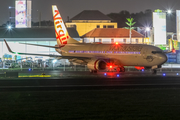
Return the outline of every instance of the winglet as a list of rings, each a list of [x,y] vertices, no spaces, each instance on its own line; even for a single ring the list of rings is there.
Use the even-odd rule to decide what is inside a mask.
[[[4,40],[4,41],[7,47],[9,52],[14,53],[10,48],[5,39]]]

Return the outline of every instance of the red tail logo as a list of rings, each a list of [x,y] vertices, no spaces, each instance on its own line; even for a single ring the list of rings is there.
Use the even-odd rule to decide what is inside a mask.
[[[65,27],[66,26],[62,24],[64,24],[61,17],[60,16],[59,11],[58,10],[54,10],[55,15],[54,16],[55,25],[56,39],[60,41],[61,44],[67,44],[67,39],[69,38],[68,34],[65,33],[67,32]]]

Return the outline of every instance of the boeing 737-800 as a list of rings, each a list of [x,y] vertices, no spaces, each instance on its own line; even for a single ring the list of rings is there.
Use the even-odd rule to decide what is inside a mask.
[[[150,68],[154,70],[154,73],[156,73],[156,69],[161,67],[161,65],[167,61],[167,57],[165,53],[159,48],[154,46],[142,44],[123,44],[119,43],[111,44],[80,43],[74,39],[69,36],[67,29],[59,12],[56,5],[53,5],[52,8],[54,21],[55,31],[57,41],[57,45],[53,46],[37,45],[35,46],[40,46],[54,48],[60,55],[47,55],[41,54],[23,53],[19,53],[17,54],[24,55],[32,55],[45,56],[56,57],[56,59],[67,59],[71,62],[87,65],[90,71],[95,73],[98,71],[106,70],[109,68],[115,69],[119,72],[125,72],[125,70],[124,66],[139,66],[147,68]],[[5,40],[4,40],[7,46],[8,50],[12,53],[17,53],[12,51]],[[33,44],[28,44],[31,45],[35,45]]]

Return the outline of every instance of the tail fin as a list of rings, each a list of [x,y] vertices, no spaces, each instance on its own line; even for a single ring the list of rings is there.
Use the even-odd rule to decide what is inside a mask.
[[[69,36],[67,29],[60,14],[56,5],[52,5],[52,9],[54,21],[55,30],[57,42],[58,45],[65,45],[69,43],[79,43],[79,42]]]

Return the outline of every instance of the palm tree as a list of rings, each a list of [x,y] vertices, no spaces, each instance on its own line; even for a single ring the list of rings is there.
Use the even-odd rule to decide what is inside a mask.
[[[132,32],[130,31],[133,29],[135,29],[135,27],[131,27],[137,22],[133,22],[134,19],[132,18],[125,18],[129,21],[125,23],[130,27],[125,27],[125,28],[130,30],[129,35],[130,39],[130,43],[132,43],[131,36]]]

